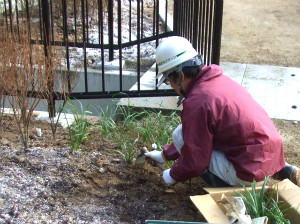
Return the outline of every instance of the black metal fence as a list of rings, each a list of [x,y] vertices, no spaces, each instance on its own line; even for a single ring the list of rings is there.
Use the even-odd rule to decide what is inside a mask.
[[[143,71],[141,71],[141,61],[145,58],[154,57],[155,48],[158,44],[160,39],[168,36],[177,35],[185,37],[191,41],[193,45],[203,56],[205,64],[219,64],[223,7],[223,0],[94,0],[3,0],[3,15],[7,31],[19,30],[21,26],[27,26],[33,44],[44,44],[45,54],[50,56],[49,45],[64,48],[65,66],[68,71],[72,70],[74,51],[82,50],[82,54],[76,56],[83,63],[84,83],[84,91],[72,93],[71,98],[84,99],[119,97],[158,96],[170,96],[176,93],[171,90],[142,90],[140,81]],[[134,69],[136,73],[137,90],[131,91],[123,88],[124,59],[129,55],[126,50],[135,48],[134,58],[130,59],[135,63]],[[105,64],[113,60],[118,62],[118,72],[119,78],[117,90],[112,91],[107,88],[105,80],[107,72]],[[102,81],[98,91],[91,91],[89,87],[88,69],[95,60],[99,64],[98,68],[101,72]],[[92,48],[99,53],[96,60],[89,58],[88,53]],[[154,50],[144,56],[145,50],[141,46],[149,44]],[[173,29],[168,28],[167,23],[172,23]]]
[[[174,15],[176,15],[174,18],[174,32],[178,35],[183,36],[190,40],[195,48],[201,53],[204,59],[204,63],[209,64],[219,64],[220,57],[221,39],[222,24],[223,6],[223,0],[175,0],[174,5]]]

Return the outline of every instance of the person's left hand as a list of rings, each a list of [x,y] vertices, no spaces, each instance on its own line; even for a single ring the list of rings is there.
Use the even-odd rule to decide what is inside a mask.
[[[171,185],[176,183],[176,180],[175,180],[171,177],[170,172],[171,169],[170,168],[166,170],[163,172],[163,178],[165,182],[167,185]]]
[[[165,162],[162,156],[162,151],[156,150],[155,150],[145,153],[145,157],[146,156],[150,158],[155,161],[160,162],[158,163],[164,164]]]

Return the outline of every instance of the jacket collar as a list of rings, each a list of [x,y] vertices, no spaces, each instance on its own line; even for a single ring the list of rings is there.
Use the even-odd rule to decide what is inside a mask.
[[[188,97],[189,94],[191,90],[196,84],[207,81],[223,74],[223,70],[217,65],[212,65],[208,66],[204,66],[198,74],[197,76],[192,79],[188,86],[185,96],[185,98]]]

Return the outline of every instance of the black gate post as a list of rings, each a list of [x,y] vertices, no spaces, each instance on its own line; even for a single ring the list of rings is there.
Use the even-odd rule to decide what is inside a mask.
[[[44,48],[46,64],[46,72],[48,72],[52,73],[51,60],[50,41],[50,26],[49,5],[49,1],[47,0],[42,0],[42,12],[43,24]],[[49,117],[51,117],[51,118],[55,117],[55,102],[54,85],[51,74],[50,76],[50,80],[48,77],[48,83],[47,83],[50,93],[48,97],[47,98]]]
[[[221,41],[222,26],[223,10],[223,0],[214,0],[215,4],[215,12],[214,17],[215,15],[213,29],[213,46],[212,51],[213,49],[212,56],[212,63],[217,64],[219,64],[220,60]]]

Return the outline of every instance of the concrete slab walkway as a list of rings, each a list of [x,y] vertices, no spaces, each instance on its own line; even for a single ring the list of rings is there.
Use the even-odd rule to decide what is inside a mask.
[[[260,103],[265,109],[271,118],[300,121],[300,68],[290,67],[270,66],[224,62],[219,65],[224,69],[224,74],[228,76],[245,87],[258,103]],[[180,110],[183,108],[177,106],[177,97],[149,97],[147,98],[143,97],[141,98],[121,99],[120,104],[125,105],[130,105],[136,107],[157,108],[173,110]],[[141,79],[141,89],[144,90],[155,89],[155,69],[154,65]],[[136,83],[130,90],[134,90],[138,89]],[[168,86],[162,86],[162,88],[168,88]]]

